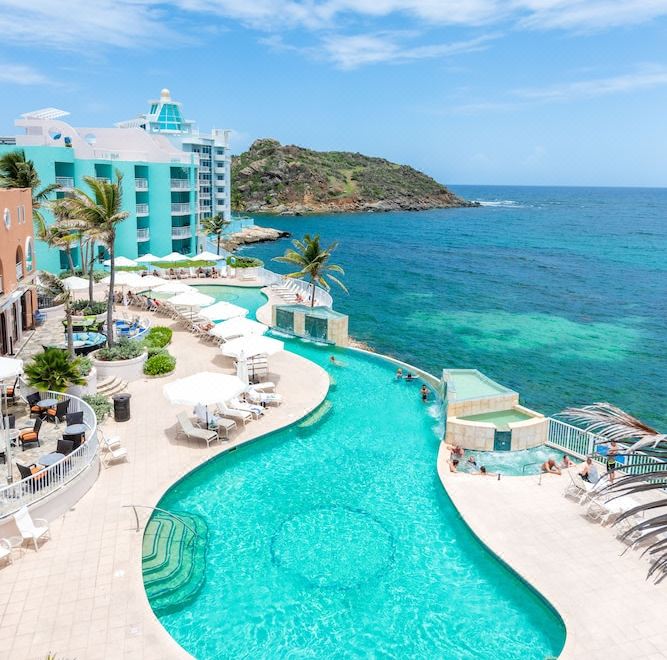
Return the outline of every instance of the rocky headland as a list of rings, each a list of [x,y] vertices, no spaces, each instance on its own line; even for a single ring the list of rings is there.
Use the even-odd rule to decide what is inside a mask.
[[[236,211],[290,215],[355,212],[410,211],[444,208],[478,206],[478,202],[469,202],[457,196],[432,178],[408,166],[396,164],[386,160],[350,152],[320,152],[291,145],[282,145],[274,139],[261,139],[254,142],[249,150],[232,159],[232,178],[234,182],[233,203]]]

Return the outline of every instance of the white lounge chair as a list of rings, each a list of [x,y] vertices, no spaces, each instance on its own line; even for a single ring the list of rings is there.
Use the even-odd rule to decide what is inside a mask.
[[[12,563],[12,556],[11,554],[12,550],[12,546],[10,542],[4,538],[0,538],[0,560],[5,559],[7,560],[7,563]]]
[[[570,483],[566,487],[563,493],[563,497],[568,497],[580,503],[587,498],[594,485],[586,481],[584,481],[578,473],[573,473],[573,468],[565,470],[570,479]]]
[[[98,431],[101,436],[102,442],[102,447],[106,453],[102,459],[107,467],[110,463],[123,460],[127,460],[128,453],[126,448],[121,446],[121,440],[119,436],[113,436],[107,437],[102,434],[101,430]]]
[[[229,403],[235,409],[249,412],[257,419],[266,412],[263,407],[259,405],[250,404],[241,400],[237,398],[232,398]]]
[[[242,421],[244,425],[251,421],[253,417],[252,413],[246,410],[242,410],[228,407],[224,402],[219,402],[217,405],[218,411],[222,417],[230,418],[235,420]]]
[[[185,413],[179,413],[177,417],[182,433],[188,437],[206,441],[208,447],[215,440],[219,440],[218,432],[214,431],[197,428],[193,425],[191,421]]]
[[[276,386],[274,382],[267,381],[265,382],[257,383],[252,385],[252,388],[257,391],[260,392],[274,391]]]
[[[37,541],[42,538],[50,538],[50,532],[48,522],[44,519],[32,519],[27,507],[24,506],[13,516],[20,534],[23,540],[32,541],[36,550],[38,550],[38,545]]]
[[[280,394],[260,392],[250,387],[246,393],[246,398],[249,402],[257,404],[271,404],[280,405],[282,402],[282,397]]]

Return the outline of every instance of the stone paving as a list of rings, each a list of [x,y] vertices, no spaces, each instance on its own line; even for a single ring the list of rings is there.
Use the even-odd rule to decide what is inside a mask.
[[[14,563],[0,568],[0,659],[45,658],[48,652],[57,653],[57,657],[84,660],[127,658],[171,658],[188,657],[159,624],[146,599],[141,574],[141,533],[136,532],[132,510],[123,507],[130,504],[155,505],[166,489],[189,471],[218,454],[298,420],[319,405],[328,392],[329,378],[323,369],[293,353],[283,352],[269,358],[270,376],[284,400],[281,406],[271,407],[264,416],[232,435],[231,441],[210,445],[188,440],[177,434],[176,414],[186,408],[170,406],[161,392],[165,382],[205,370],[234,371],[230,360],[209,344],[204,343],[163,317],[155,317],[153,323],[175,328],[170,350],[177,358],[176,373],[166,378],[144,379],[130,383],[132,420],[121,424],[109,419],[101,426],[106,435],[119,435],[130,456],[128,461],[103,468],[95,485],[71,510],[51,523],[52,538],[36,551],[27,548],[13,552]],[[142,525],[149,515],[146,509],[141,515]]]
[[[584,516],[585,508],[562,496],[569,479],[568,475],[537,477],[507,477],[500,479],[450,472],[447,463],[449,453],[442,444],[438,462],[438,471],[445,489],[466,522],[481,540],[545,597],[557,610],[566,625],[567,635],[565,647],[560,657],[593,660],[667,659],[667,582],[657,585],[645,580],[649,562],[639,558],[639,551],[629,551],[620,556],[626,547],[615,538],[615,529],[591,522]]]

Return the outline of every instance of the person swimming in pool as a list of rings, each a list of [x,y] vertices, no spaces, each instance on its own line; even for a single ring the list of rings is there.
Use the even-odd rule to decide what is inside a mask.
[[[426,385],[424,383],[421,388],[420,392],[421,398],[423,402],[427,402],[429,394],[429,391]]]
[[[416,380],[416,377],[411,374],[411,372],[408,372],[405,378],[408,381]]]
[[[541,470],[543,473],[561,475],[561,471],[559,467],[558,467],[554,458],[551,457],[541,465]]]
[[[400,366],[397,370],[396,375],[396,379],[402,379],[403,377],[403,371],[401,367]]]

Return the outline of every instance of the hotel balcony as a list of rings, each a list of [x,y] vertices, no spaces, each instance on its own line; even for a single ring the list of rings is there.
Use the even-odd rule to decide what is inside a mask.
[[[204,200],[210,200],[211,198],[211,194],[209,193],[200,193],[199,195],[199,199]]]
[[[175,215],[189,215],[191,212],[191,207],[190,203],[171,203],[171,213]]]
[[[145,242],[149,240],[150,238],[150,230],[147,228],[139,228],[141,229],[137,229],[137,242]]]
[[[73,177],[69,177],[55,176],[55,183],[63,189],[72,189],[74,186],[74,181]]]
[[[208,166],[199,166],[199,172],[204,173],[209,173],[211,172],[211,168]]]
[[[145,203],[140,203],[136,205],[136,215],[139,217],[144,217],[149,215],[149,205]]]
[[[181,239],[188,238],[192,236],[192,230],[191,226],[184,226],[182,227],[172,227],[171,235],[172,239]]]
[[[225,201],[227,196],[225,192],[216,192],[215,196],[216,200]]]
[[[148,180],[145,178],[135,178],[135,189],[138,191],[143,191],[148,190]]]
[[[191,190],[191,185],[189,179],[171,179],[170,184],[172,190]]]
[[[222,175],[226,174],[226,168],[222,166],[216,166],[215,169],[215,173],[218,174],[222,174]]]

